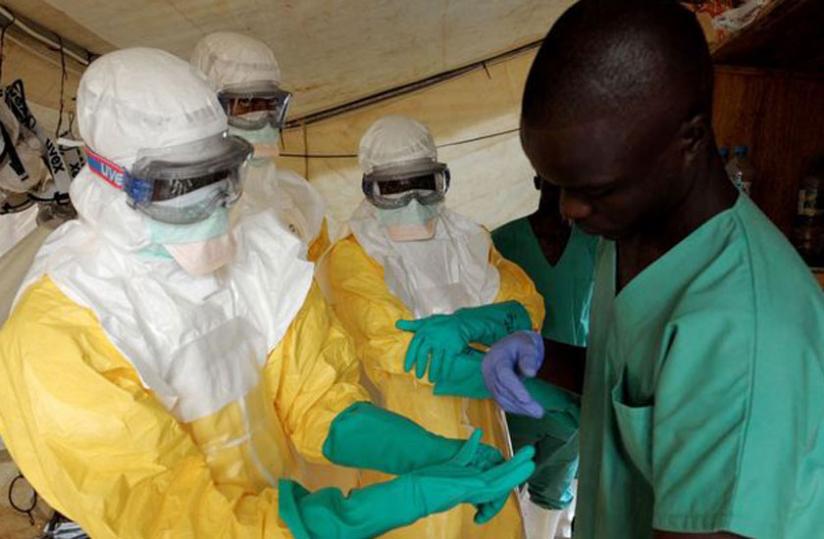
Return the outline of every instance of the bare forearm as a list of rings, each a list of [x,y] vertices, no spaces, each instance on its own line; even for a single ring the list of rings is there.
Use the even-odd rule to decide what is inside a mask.
[[[586,349],[559,343],[551,340],[544,339],[545,347],[545,359],[537,377],[544,381],[578,394],[582,394],[586,357]]]

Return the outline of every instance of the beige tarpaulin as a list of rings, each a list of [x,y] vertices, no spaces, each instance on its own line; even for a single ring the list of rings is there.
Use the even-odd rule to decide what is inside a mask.
[[[139,0],[121,1],[99,0],[2,0],[2,4],[96,53],[132,46],[157,46],[187,59],[196,43],[203,35],[220,30],[238,31],[257,37],[271,46],[280,60],[285,82],[297,94],[293,114],[299,115],[322,109],[484,59],[542,38],[552,23],[573,0],[217,0]]]

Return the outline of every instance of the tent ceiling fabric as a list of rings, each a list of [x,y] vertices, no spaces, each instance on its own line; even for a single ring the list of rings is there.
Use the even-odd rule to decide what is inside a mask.
[[[57,33],[63,38],[96,53],[100,54],[114,50],[114,46],[72,19],[72,15],[62,8],[60,2],[50,2],[46,0],[1,0],[0,4],[4,5],[17,15],[33,21],[50,30]],[[93,4],[92,1],[85,4]]]
[[[135,0],[116,2],[105,0],[13,0],[3,2],[10,8],[96,53],[137,45],[158,47],[188,58],[197,40],[213,31],[230,30],[249,34],[265,41],[274,49],[281,64],[285,85],[296,93],[293,116],[320,110],[469,64],[542,38],[552,23],[573,1],[569,0],[337,0],[178,0],[171,1]]]
[[[439,147],[439,159],[447,163],[452,173],[452,182],[445,204],[490,229],[533,211],[537,204],[538,193],[533,186],[534,173],[522,150],[518,133],[511,130],[518,128],[522,88],[535,53],[531,51],[488,66],[488,72],[478,70],[417,92],[284,132],[284,151],[291,154],[351,154],[357,152],[359,139],[371,123],[384,115],[399,114],[413,117],[428,125]],[[326,200],[331,233],[336,234],[363,198],[360,181],[362,173],[355,158],[337,159],[284,157],[279,160],[279,167],[293,170],[307,177]],[[452,146],[456,142],[493,134],[498,136]]]

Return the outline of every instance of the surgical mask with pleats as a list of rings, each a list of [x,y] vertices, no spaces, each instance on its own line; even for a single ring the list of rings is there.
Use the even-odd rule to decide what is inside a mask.
[[[185,271],[194,276],[202,276],[213,272],[227,264],[232,260],[235,250],[235,244],[230,231],[229,213],[227,208],[219,208],[207,219],[189,225],[175,225],[149,219],[146,219],[151,245],[142,251],[145,256],[175,260]]]
[[[239,136],[254,146],[254,154],[252,159],[270,159],[279,156],[279,149],[278,145],[280,134],[280,130],[268,124],[261,128],[253,130],[248,130],[235,127],[230,125],[228,129],[229,134]]]
[[[386,230],[388,236],[395,241],[419,241],[431,239],[434,235],[437,218],[442,204],[424,205],[413,199],[408,205],[395,209],[377,209],[377,218],[379,222]]]

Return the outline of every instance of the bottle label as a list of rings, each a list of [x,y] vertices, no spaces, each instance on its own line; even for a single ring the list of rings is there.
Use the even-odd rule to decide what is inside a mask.
[[[798,215],[805,217],[816,217],[822,214],[822,208],[818,206],[820,202],[819,200],[818,191],[814,189],[799,189],[798,211]]]

